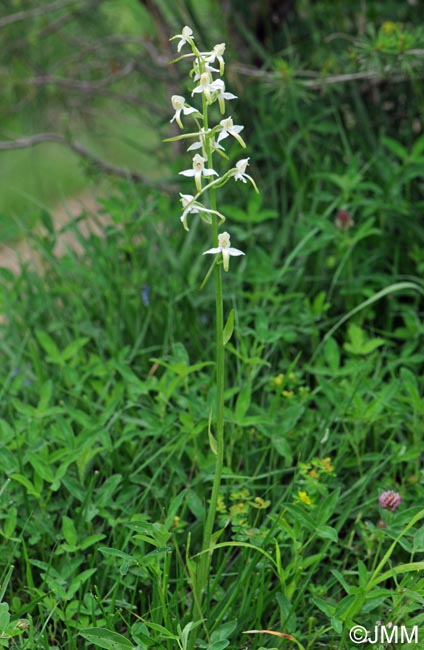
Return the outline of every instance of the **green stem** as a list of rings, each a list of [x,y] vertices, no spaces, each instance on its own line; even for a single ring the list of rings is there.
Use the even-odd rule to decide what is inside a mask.
[[[213,529],[216,517],[217,504],[220,490],[224,457],[224,349],[223,334],[224,324],[223,303],[222,264],[215,264],[215,290],[216,312],[215,324],[216,348],[216,384],[217,388],[216,399],[216,439],[217,443],[215,469],[212,490],[203,533],[202,552],[199,561],[195,588],[197,605],[194,617],[195,622],[202,617],[202,607],[210,572]],[[213,214],[212,226],[214,246],[218,245],[218,217]],[[216,189],[212,186],[209,191],[210,208],[216,210]],[[206,132],[208,128],[208,115],[206,101],[203,97],[203,125]],[[207,167],[212,167],[212,153],[210,143],[206,138]],[[193,645],[195,641],[194,635],[192,635]]]

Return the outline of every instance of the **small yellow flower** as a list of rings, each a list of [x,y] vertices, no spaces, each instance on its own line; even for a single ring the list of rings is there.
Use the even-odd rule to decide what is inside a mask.
[[[246,488],[241,490],[230,493],[230,499],[233,501],[238,501],[249,498],[249,492]]]
[[[291,398],[294,396],[294,391],[290,390],[283,390],[282,392],[282,396],[283,396],[290,399]]]
[[[328,472],[329,473],[333,472],[333,467],[330,456],[325,458],[321,459],[321,465],[322,471]]]
[[[313,504],[312,500],[309,496],[306,491],[301,491],[299,490],[297,494],[299,501],[300,501],[306,505],[310,506]]]
[[[230,507],[230,511],[232,515],[246,514],[248,511],[248,505],[242,502],[239,502],[234,504]]]
[[[285,375],[282,373],[281,373],[274,378],[273,377],[272,383],[277,387],[281,385],[284,379]]]
[[[217,512],[224,513],[228,512],[227,511],[227,509],[224,498],[222,495],[220,495],[218,496],[217,505]]]
[[[317,470],[313,469],[307,473],[310,478],[317,479],[319,478],[319,472]]]
[[[269,507],[271,502],[269,500],[265,500],[260,497],[256,497],[254,500],[254,504],[253,505],[259,509],[265,509]]]
[[[391,21],[385,21],[382,26],[381,29],[385,34],[389,35],[396,32],[400,31],[400,26],[398,23]]]

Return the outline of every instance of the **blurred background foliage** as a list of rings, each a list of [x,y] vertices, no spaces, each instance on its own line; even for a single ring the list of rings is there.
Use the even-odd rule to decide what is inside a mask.
[[[228,83],[243,97],[235,109],[248,132],[265,195],[287,215],[299,203],[301,194],[314,195],[315,210],[323,211],[334,203],[348,204],[364,174],[376,184],[365,193],[386,196],[384,187],[393,187],[391,174],[397,171],[384,163],[389,154],[397,165],[406,164],[410,183],[411,167],[419,163],[401,157],[381,139],[386,135],[398,136],[407,153],[421,132],[423,49],[424,34],[418,2],[345,1],[317,2],[310,0],[257,1],[123,0],[68,0],[34,3],[29,0],[4,0],[1,4],[0,105],[2,149],[0,153],[0,237],[15,237],[20,227],[34,224],[39,207],[51,206],[70,195],[86,190],[89,182],[105,183],[104,175],[94,173],[99,166],[69,150],[65,143],[78,143],[103,162],[142,174],[151,180],[170,177],[171,149],[159,145],[162,137],[169,136],[170,95],[180,90],[182,72],[167,64],[174,54],[168,39],[185,24],[192,25],[205,47],[211,42],[226,41],[228,56]],[[64,143],[47,143],[17,150],[9,147],[22,137],[53,133]],[[400,195],[379,219],[393,227],[393,212],[403,211]],[[304,174],[318,164],[323,176]],[[328,172],[341,178],[324,176]]]

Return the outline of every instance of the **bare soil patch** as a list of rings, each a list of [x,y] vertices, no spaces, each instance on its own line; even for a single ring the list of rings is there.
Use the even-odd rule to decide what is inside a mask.
[[[58,233],[57,242],[54,251],[58,257],[71,248],[81,255],[82,247],[71,231],[60,232],[65,225],[77,217],[83,212],[87,212],[87,218],[78,223],[78,228],[84,237],[92,233],[101,235],[103,226],[110,222],[107,215],[99,215],[100,208],[95,197],[91,194],[85,194],[80,196],[67,199],[60,205],[52,210],[52,218],[55,229]],[[0,266],[18,275],[22,264],[30,263],[39,269],[41,265],[37,254],[31,247],[30,241],[23,240],[10,245],[0,245]]]

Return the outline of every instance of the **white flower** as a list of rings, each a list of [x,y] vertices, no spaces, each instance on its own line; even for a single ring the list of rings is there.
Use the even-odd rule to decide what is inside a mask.
[[[229,256],[238,256],[246,254],[236,248],[232,248],[230,244],[230,235],[226,232],[223,233],[218,235],[218,247],[207,250],[202,254],[217,254],[221,253],[223,260],[223,266],[225,273],[229,268]]]
[[[181,201],[184,210],[182,215],[180,219],[184,227],[187,232],[189,230],[187,222],[187,218],[188,214],[195,214],[204,213],[208,215],[211,214],[216,214],[221,220],[225,221],[225,217],[220,213],[218,211],[206,208],[200,203],[195,201],[193,196],[180,193]],[[211,221],[211,219],[206,217],[205,219],[209,224]]]
[[[248,179],[252,184],[257,192],[259,191],[254,180],[251,176],[246,174],[246,170],[249,163],[250,158],[246,158],[238,161],[232,175],[236,181],[240,180],[244,183],[246,183]]]
[[[213,81],[210,72],[204,72],[200,74],[199,85],[194,88],[192,92],[192,96],[196,93],[204,93],[208,103],[211,104],[211,93],[216,90],[216,82]]]
[[[184,115],[188,115],[194,113],[198,113],[198,110],[192,107],[185,103],[185,99],[183,96],[173,95],[171,98],[171,102],[173,107],[175,111],[174,115],[170,121],[171,123],[175,120],[181,129],[183,126],[181,119],[181,111]]]
[[[187,149],[187,151],[192,151],[202,149],[202,152],[205,153],[205,135],[210,133],[211,129],[206,130],[202,127],[199,133],[199,140],[190,145]],[[219,149],[220,150],[225,151],[224,147],[216,143],[214,138],[210,135],[210,142],[209,142],[211,153]]]
[[[187,151],[191,151],[201,149],[205,152],[205,140],[206,140],[205,136],[210,133],[211,129],[209,127],[207,130],[202,127],[199,132],[198,134],[199,138],[197,142],[195,142],[187,148]]]
[[[246,146],[245,142],[239,134],[244,128],[243,126],[235,125],[234,126],[232,116],[219,121],[222,128],[218,136],[217,141],[218,143],[225,138],[231,135],[238,141],[243,148],[247,147]]]
[[[193,32],[191,28],[187,26],[184,26],[181,34],[177,34],[169,40],[173,40],[179,37],[180,41],[177,47],[177,51],[180,52],[183,46],[187,43],[191,45],[193,41],[192,36],[193,36]]]
[[[193,81],[199,80],[202,72],[219,72],[219,70],[209,65],[206,61],[202,59],[202,65],[199,64],[199,59],[195,59],[193,63],[193,67],[192,71],[193,75]]]
[[[220,66],[220,75],[222,76],[224,73],[225,61],[224,63],[223,55],[225,51],[225,43],[221,43],[216,45],[215,45],[212,51],[206,59],[207,63],[214,63],[217,58]]]
[[[235,99],[238,97],[232,93],[225,91],[225,84],[221,79],[217,79],[214,83],[215,90],[217,99],[219,104],[221,114],[224,114],[225,110],[225,100],[230,100]]]
[[[200,192],[202,188],[201,183],[201,178],[202,176],[206,177],[219,174],[214,169],[208,169],[203,166],[207,159],[197,154],[193,158],[193,168],[191,169],[180,172],[180,174],[189,177],[194,177],[195,182],[197,190]]]

